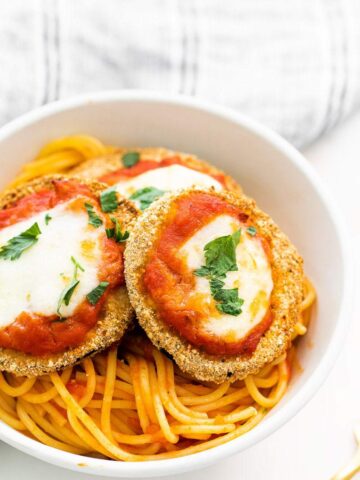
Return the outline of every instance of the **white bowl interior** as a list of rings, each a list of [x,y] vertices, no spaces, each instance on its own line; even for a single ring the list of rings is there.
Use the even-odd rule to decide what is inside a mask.
[[[45,113],[26,118],[0,133],[1,188],[11,179],[21,165],[32,158],[43,144],[56,137],[77,133],[86,133],[99,137],[103,142],[116,145],[141,146],[162,146],[195,154],[221,168],[238,180],[247,194],[254,197],[262,208],[270,214],[296,245],[304,258],[306,272],[313,281],[317,289],[319,301],[308,334],[300,343],[299,358],[304,371],[293,378],[290,390],[277,407],[249,434],[211,452],[176,460],[132,465],[105,461],[109,466],[96,468],[105,462],[91,459],[85,471],[106,475],[131,476],[155,475],[187,470],[209,464],[215,459],[241,450],[263,438],[296,412],[317,386],[325,375],[326,365],[320,366],[322,360],[334,345],[345,285],[345,260],[338,226],[313,173],[297,152],[276,136],[243,118],[233,116],[224,110],[212,109],[197,105],[191,106],[191,102],[165,101],[161,98],[117,95],[98,97],[93,101],[78,101],[62,110],[54,106]],[[47,447],[19,444],[20,435],[0,423],[0,438],[46,460],[76,469],[79,456],[61,453],[62,460]],[[314,382],[316,371],[322,368],[323,372]]]

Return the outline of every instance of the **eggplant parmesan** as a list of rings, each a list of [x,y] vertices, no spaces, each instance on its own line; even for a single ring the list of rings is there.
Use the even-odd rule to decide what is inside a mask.
[[[125,287],[123,261],[125,243],[137,214],[136,210],[131,203],[114,192],[108,193],[104,184],[65,177],[45,177],[6,193],[0,200],[0,369],[23,375],[33,376],[56,370],[74,363],[86,355],[93,354],[120,339],[132,320],[133,313]]]
[[[199,380],[220,383],[227,379],[236,380],[258,372],[266,364],[284,353],[289,346],[294,326],[299,318],[304,285],[302,261],[295,248],[268,215],[261,211],[252,200],[245,196],[209,189],[192,188],[164,196],[145,211],[138,221],[125,253],[125,274],[130,298],[140,323],[153,343],[169,353],[181,369]]]
[[[139,148],[131,150],[123,149],[114,154],[84,162],[71,173],[86,178],[95,178],[107,184],[124,196],[131,199],[140,210],[145,210],[152,202],[160,197],[166,192],[196,186],[212,188],[219,191],[226,190],[241,192],[241,188],[231,177],[214,167],[194,156],[159,148]]]

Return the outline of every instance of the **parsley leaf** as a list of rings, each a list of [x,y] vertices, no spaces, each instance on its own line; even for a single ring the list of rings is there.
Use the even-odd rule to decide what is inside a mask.
[[[109,282],[105,281],[103,281],[96,287],[90,292],[88,293],[86,297],[90,304],[92,305],[96,305],[105,291],[109,284]]]
[[[30,228],[23,232],[19,235],[9,240],[4,246],[0,247],[0,258],[3,258],[5,260],[16,260],[20,257],[22,253],[33,245],[38,241],[38,236],[42,233],[37,222],[30,227]]]
[[[112,212],[117,209],[118,205],[117,194],[115,190],[106,190],[100,194],[100,202],[102,211],[106,213]]]
[[[210,284],[210,288],[212,296],[215,298],[219,290],[221,290],[224,286],[225,285],[224,281],[217,278],[211,278],[209,282]]]
[[[88,214],[89,218],[89,222],[88,223],[96,228],[100,227],[103,223],[102,219],[97,215],[92,204],[88,203],[85,203],[84,205]]]
[[[123,165],[127,168],[129,168],[135,165],[139,162],[140,158],[140,154],[137,152],[126,152],[122,157],[122,161]]]
[[[216,306],[219,311],[232,315],[236,316],[242,313],[241,307],[245,301],[243,299],[239,298],[238,293],[238,288],[230,289],[224,289],[222,288],[218,290],[213,294],[214,299],[218,302]]]
[[[106,232],[107,238],[114,238],[114,240],[118,243],[120,243],[126,241],[129,237],[129,233],[130,232],[126,231],[122,234],[121,228],[119,222],[116,218],[112,217],[111,220],[115,226],[115,227],[110,229],[106,229]]]
[[[231,235],[219,237],[205,245],[204,250],[206,264],[194,271],[195,275],[209,279],[209,282],[211,294],[216,302],[216,306],[218,310],[226,314],[236,316],[242,313],[241,306],[245,303],[243,299],[239,298],[237,288],[229,289],[224,289],[226,274],[230,271],[238,271],[236,260],[236,247],[240,240],[241,230],[239,230]]]
[[[222,302],[217,304],[217,309],[222,312],[230,315],[237,316],[242,313],[242,309],[241,308],[244,302],[244,300],[238,297],[238,293],[237,289],[232,289],[228,290],[224,290],[224,292],[229,292],[229,299],[227,299]],[[235,299],[234,301],[230,300],[230,293]]]
[[[48,225],[51,220],[52,220],[52,217],[48,214],[46,214],[45,217],[45,225]]]
[[[71,260],[74,265],[74,270],[73,277],[71,281],[63,290],[60,295],[57,308],[57,314],[62,318],[60,311],[62,305],[64,304],[67,306],[69,305],[71,298],[76,288],[80,282],[77,277],[78,273],[78,269],[84,272],[84,268],[79,264],[73,256],[71,256]]]
[[[58,303],[57,312],[61,318],[60,309],[62,305],[63,303],[67,306],[69,305],[71,298],[78,284],[80,283],[79,280],[75,280],[73,279],[70,283],[63,291],[59,299]]]
[[[130,197],[131,200],[135,200],[139,202],[141,210],[145,210],[147,208],[156,200],[162,196],[165,192],[154,187],[149,186],[151,187],[146,187],[138,190],[133,193]]]
[[[115,229],[113,228],[107,228],[105,229],[107,238],[109,238],[109,239],[114,237]]]
[[[245,301],[238,297],[238,288],[230,289],[224,289],[225,282],[217,278],[211,278],[210,281],[210,287],[211,293],[214,299],[218,302],[216,306],[219,311],[232,315],[236,316],[242,313],[241,307]]]
[[[71,256],[71,260],[75,267],[74,275],[75,279],[77,276],[78,270],[81,270],[83,272],[85,271],[83,267],[79,264],[73,256]]]
[[[210,268],[206,266],[201,266],[200,268],[194,271],[194,273],[196,276],[203,277],[207,277],[211,276],[212,271],[211,268]]]
[[[257,232],[256,228],[253,226],[251,226],[247,228],[247,233],[252,236],[255,236]]]
[[[229,271],[237,271],[238,269],[236,261],[236,246],[238,245],[240,238],[241,230],[239,230],[231,235],[220,237],[206,244],[204,248],[206,265],[195,271],[195,274],[199,276],[207,276],[210,274],[214,276],[223,276]]]

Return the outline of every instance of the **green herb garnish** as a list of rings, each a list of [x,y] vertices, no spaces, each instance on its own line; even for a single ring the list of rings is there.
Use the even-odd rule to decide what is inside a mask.
[[[257,232],[256,228],[253,226],[251,226],[247,228],[247,233],[252,236],[255,236]]]
[[[52,217],[48,214],[46,214],[45,217],[45,225],[48,225],[51,220],[52,220]]]
[[[106,230],[106,234],[108,238],[114,238],[114,240],[118,243],[120,243],[126,241],[129,237],[129,233],[128,231],[122,232],[121,229],[119,222],[116,218],[112,217],[111,220],[114,224],[114,228],[107,228]]]
[[[69,305],[71,298],[75,290],[75,289],[80,282],[79,280],[75,280],[73,279],[68,286],[67,285],[61,294],[61,295],[58,302],[57,313],[62,319],[62,317],[60,311],[62,304],[64,304],[67,306]]]
[[[238,269],[236,261],[236,247],[238,244],[240,239],[241,231],[239,230],[231,235],[220,237],[206,244],[204,248],[206,265],[201,267],[195,271],[195,275],[209,277],[207,276],[217,277],[225,275],[228,271],[237,271]]]
[[[89,222],[88,223],[96,228],[100,227],[103,223],[102,219],[96,214],[95,210],[93,205],[89,203],[85,203],[84,205],[88,214],[89,218]]]
[[[109,284],[109,282],[105,281],[103,281],[86,296],[87,299],[91,305],[96,305],[105,291]]]
[[[154,187],[149,186],[151,187],[146,187],[138,190],[133,193],[130,197],[131,200],[135,200],[139,202],[141,210],[145,210],[147,208],[156,200],[162,196],[165,192]]]
[[[245,301],[238,297],[238,288],[230,289],[224,289],[224,282],[218,279],[211,279],[210,282],[210,288],[213,298],[218,302],[217,306],[218,310],[224,313],[236,316],[242,312],[241,307]]]
[[[23,232],[19,235],[9,240],[4,246],[0,247],[0,258],[11,261],[16,260],[20,257],[23,252],[32,246],[38,241],[38,236],[42,233],[37,222],[30,227],[30,228]]]
[[[77,277],[78,270],[81,270],[83,272],[85,271],[83,267],[79,264],[73,256],[71,256],[71,260],[74,265],[75,268],[74,273],[74,277]]]
[[[108,239],[109,237],[109,239],[114,237],[115,229],[113,228],[107,228],[105,229],[106,233]]]
[[[205,265],[194,271],[194,275],[207,278],[210,284],[210,290],[213,297],[216,302],[216,306],[219,311],[230,315],[237,316],[242,312],[241,307],[244,303],[243,299],[239,298],[237,288],[231,289],[224,289],[226,274],[231,271],[237,271],[238,267],[236,261],[236,248],[240,240],[241,230],[239,230],[231,235],[220,237],[206,244],[204,248],[205,258]]]
[[[127,168],[129,168],[135,165],[139,162],[140,158],[140,154],[137,152],[126,152],[122,157],[122,161],[123,165]]]
[[[115,190],[107,190],[103,192],[102,192],[100,196],[100,202],[102,211],[106,213],[112,212],[117,209],[118,205],[117,194]]]
[[[57,309],[57,313],[61,319],[62,317],[60,311],[61,306],[64,304],[67,306],[69,305],[71,298],[76,288],[80,282],[78,279],[78,270],[84,272],[84,268],[79,264],[73,256],[71,256],[71,260],[74,265],[74,270],[73,277],[69,284],[65,287],[61,293],[58,303]]]

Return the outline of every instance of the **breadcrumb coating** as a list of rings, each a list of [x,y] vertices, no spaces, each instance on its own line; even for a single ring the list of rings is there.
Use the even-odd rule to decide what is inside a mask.
[[[191,188],[176,192],[168,193],[155,202],[139,217],[125,251],[125,276],[130,300],[135,310],[139,322],[154,345],[158,348],[167,351],[173,358],[179,368],[199,381],[209,381],[217,383],[242,379],[251,374],[256,374],[261,368],[281,355],[289,348],[294,327],[300,315],[300,307],[304,292],[304,282],[303,261],[295,247],[269,216],[258,208],[254,200],[242,194],[236,195],[230,192],[217,192],[213,189]],[[217,356],[208,354],[188,342],[174,329],[163,322],[142,284],[142,278],[149,255],[152,251],[172,206],[181,197],[195,192],[205,192],[218,197],[233,205],[249,216],[249,221],[268,242],[271,252],[271,264],[274,287],[271,296],[272,324],[260,340],[255,351],[250,355]]]
[[[113,290],[109,295],[96,324],[87,334],[86,339],[83,343],[62,353],[44,356],[31,355],[10,349],[0,349],[0,370],[7,371],[17,375],[32,377],[45,374],[74,364],[86,356],[93,355],[108,347],[113,343],[119,341],[133,321],[134,317],[134,312],[129,300],[125,285]],[[23,185],[15,189],[9,190],[0,198],[0,209],[7,209],[22,198],[26,196],[44,189],[54,189],[53,180],[66,180],[68,177],[58,175],[49,177],[44,177]],[[117,217],[126,230],[131,231],[138,212],[131,202],[123,198],[119,199],[118,209],[111,215]],[[99,195],[107,186],[99,182],[85,180],[78,178],[79,183],[86,184],[95,195]]]

